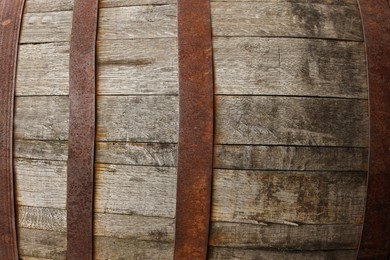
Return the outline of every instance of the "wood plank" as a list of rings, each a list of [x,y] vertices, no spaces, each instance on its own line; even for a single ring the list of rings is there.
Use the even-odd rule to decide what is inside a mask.
[[[328,4],[343,5],[347,5],[351,4],[353,5],[357,5],[357,4],[356,0],[211,0],[211,2],[266,2],[277,3],[281,2],[296,3],[317,3]]]
[[[41,160],[67,161],[68,148],[67,141],[40,140],[32,140],[14,139],[14,154],[15,158],[36,159]]]
[[[73,8],[73,0],[53,0],[49,1],[45,0],[27,0],[26,3],[24,12],[27,13],[42,12],[63,11],[71,11]]]
[[[219,260],[234,259],[257,260],[322,260],[335,259],[352,260],[356,258],[357,250],[347,250],[325,251],[304,252],[296,251],[272,251],[261,249],[256,250],[252,249],[233,248],[215,247],[210,247],[208,260]]]
[[[167,243],[173,243],[174,239],[175,220],[171,218],[149,217],[117,214],[96,213],[95,215],[94,236],[114,237],[124,239],[133,239],[139,241],[151,241]]]
[[[157,5],[170,4],[174,4],[178,1],[176,0],[100,0],[99,5],[99,7],[103,8],[114,7],[128,6],[141,5]]]
[[[142,142],[152,142],[177,143],[178,133],[178,96],[99,96],[97,103],[97,141],[119,141]]]
[[[16,87],[16,96],[27,95],[68,95],[69,91],[69,42],[64,43],[36,44],[31,44],[21,45],[19,49],[17,74]]]
[[[59,260],[62,259],[66,259],[66,233],[60,232],[41,230],[23,228],[19,228],[18,232],[19,242],[19,249],[20,255],[25,256],[36,258],[55,259]]]
[[[368,171],[368,148],[321,147],[281,146],[252,146],[230,145],[215,145],[214,168],[227,169],[281,170],[318,171],[316,170],[329,171]]]
[[[295,226],[272,224],[266,226],[251,224],[241,224],[233,223],[213,222],[211,226],[210,240],[209,243],[212,246],[228,247],[261,248],[266,248],[274,250],[332,250],[355,249],[359,242],[362,225],[305,225]]]
[[[218,96],[216,100],[216,144],[243,144],[298,145],[321,146],[343,146],[368,147],[368,106],[366,100],[331,99],[315,98],[281,97],[249,96]]]
[[[150,242],[148,241],[139,241],[131,239],[122,239],[101,237],[97,236],[99,237],[95,237],[95,258],[99,259],[122,260],[120,259],[133,260],[145,259],[168,260],[173,259],[173,243]]]
[[[361,224],[363,220],[366,191],[366,172],[303,172],[264,171],[214,170],[212,210],[212,220],[217,221],[251,223],[279,223],[291,225],[310,224]]]
[[[66,232],[66,210],[64,209],[34,207],[18,206],[18,228],[23,228],[44,230],[51,231]]]
[[[213,31],[213,36],[258,36],[297,37],[320,38],[327,38],[345,40],[363,41],[362,29],[360,15],[357,5],[332,5],[301,3],[279,2],[281,3],[243,2],[211,2],[212,11]]]
[[[364,43],[356,42],[345,42],[325,40],[279,38],[239,37],[216,37],[213,42],[215,71],[216,77],[215,84],[216,94],[277,95],[322,96],[353,98],[368,98],[365,50]]]
[[[49,208],[65,209],[66,201],[66,162],[60,161],[43,161],[37,160],[15,159],[14,162],[16,182],[16,201],[18,206],[40,207],[42,208],[51,207]]]
[[[19,256],[21,260],[53,260],[55,259],[44,258],[38,257],[40,258],[35,257],[23,256]]]
[[[31,139],[46,140],[46,139],[59,141],[68,139],[69,98],[66,96],[38,96],[36,97],[17,97],[15,100],[15,110],[14,133],[15,139]]]
[[[99,12],[99,19],[98,40],[119,39],[152,38],[176,37],[177,33],[177,13],[175,4],[163,5],[157,5],[134,6],[113,8],[102,8]]]
[[[42,43],[53,42],[70,41],[70,36],[72,20],[72,11],[58,11],[56,12],[32,13],[26,13],[23,18],[22,28],[21,35],[20,43]]]
[[[111,213],[149,216],[173,218],[175,213],[176,199],[176,169],[169,167],[153,167],[97,164],[95,178],[96,183],[95,187],[95,211],[101,213]]]
[[[146,39],[124,40],[101,40],[98,44],[98,93],[102,95],[109,94],[178,94],[178,64],[177,41],[175,38],[167,38],[163,39]]]
[[[96,146],[96,162],[102,163],[115,164],[137,165],[154,166],[169,166],[174,167],[177,163],[177,144],[142,143],[118,142],[98,142]]]

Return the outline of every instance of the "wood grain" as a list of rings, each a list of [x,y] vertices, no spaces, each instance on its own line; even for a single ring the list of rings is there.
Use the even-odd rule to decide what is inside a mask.
[[[361,22],[359,11],[357,5],[334,5],[284,2],[274,3],[270,2],[266,3],[260,2],[211,2],[212,9],[213,33],[214,36],[256,36],[279,37],[293,37],[324,38],[359,41],[363,41]]]
[[[272,144],[322,146],[343,146],[368,147],[368,115],[367,100],[361,100],[281,97],[247,96],[218,96],[216,100],[216,144]]]
[[[16,87],[16,96],[37,95],[68,95],[69,91],[69,45],[68,41],[63,43],[35,44],[29,44],[21,45],[19,50]]]
[[[367,75],[365,61],[365,48],[363,43],[357,42],[348,42],[324,40],[279,38],[239,37],[215,37],[213,42],[215,71],[215,86],[217,94],[272,95],[319,96],[354,98],[367,98],[368,93],[367,86]]]
[[[119,141],[142,142],[152,142],[177,143],[178,127],[178,96],[103,96],[98,97],[97,108],[97,141]]]
[[[119,94],[178,94],[178,65],[177,42],[176,38],[166,38],[164,39],[146,39],[124,40],[109,40],[105,39],[98,42],[97,59],[98,57],[98,89],[97,87],[98,94],[104,95]]]
[[[305,225],[295,226],[272,224],[267,226],[252,224],[244,224],[216,222],[211,223],[211,229],[209,245],[212,246],[254,248],[262,249],[279,250],[332,250],[355,249],[359,241],[361,230],[361,225]]]
[[[102,8],[117,7],[125,6],[144,5],[156,5],[169,4],[173,4],[177,3],[177,0],[129,0],[100,0],[99,6]]]
[[[214,170],[212,209],[212,220],[217,221],[251,223],[282,223],[290,225],[311,224],[361,224],[363,219],[366,189],[367,172],[308,172],[258,171],[234,170]]]
[[[62,11],[71,11],[73,8],[73,0],[53,0],[49,1],[45,0],[27,0],[26,3],[25,9],[25,13],[43,12]]]
[[[95,211],[101,213],[111,213],[149,216],[173,218],[175,213],[176,193],[176,169],[169,167],[153,167],[97,164],[95,178],[96,183],[95,188]]]
[[[66,232],[66,210],[64,209],[50,208],[34,207],[18,206],[18,228],[23,228],[43,230],[51,231]]]
[[[123,259],[130,260],[146,259],[167,260],[173,259],[173,243],[165,243],[145,241],[139,241],[131,239],[121,239],[106,237],[95,237],[95,259],[102,259],[119,260]]]
[[[211,0],[211,2],[261,2],[268,3],[266,2],[277,3],[281,2],[292,3],[317,3],[328,4],[343,5],[347,5],[351,4],[353,5],[357,5],[357,4],[356,0]]]
[[[15,158],[35,159],[39,160],[60,161],[67,161],[68,148],[67,141],[43,140],[32,140],[14,139],[14,154]]]
[[[265,146],[257,145],[253,146],[233,145],[215,145],[214,167],[222,169],[245,169],[268,170],[283,170],[316,171],[320,170],[325,171],[368,171],[368,148],[323,147],[281,146]]]
[[[21,228],[18,230],[19,234],[19,251],[21,256],[26,256],[36,258],[55,259],[59,260],[62,259],[66,259],[66,233],[60,232],[41,230]]]
[[[355,259],[356,255],[356,250],[346,250],[324,251],[285,251],[272,251],[261,249],[252,249],[234,248],[214,247],[210,247],[208,260],[219,260],[234,259],[257,260],[321,260],[336,259],[351,260]]]
[[[176,37],[177,33],[177,16],[176,5],[172,4],[166,5],[164,4],[158,5],[131,6],[127,7],[107,8],[100,9],[99,15],[98,41],[113,39],[115,40],[122,39],[151,38]]]
[[[23,19],[21,35],[20,43],[38,43],[57,42],[70,41],[70,36],[72,20],[72,11],[58,11],[54,12],[32,13],[26,13]]]

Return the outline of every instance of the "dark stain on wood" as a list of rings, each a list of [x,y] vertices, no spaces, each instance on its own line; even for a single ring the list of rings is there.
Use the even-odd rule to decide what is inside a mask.
[[[154,60],[149,58],[144,58],[146,59],[117,59],[103,60],[99,62],[99,65],[111,65],[130,66],[144,66],[149,65],[154,63]]]

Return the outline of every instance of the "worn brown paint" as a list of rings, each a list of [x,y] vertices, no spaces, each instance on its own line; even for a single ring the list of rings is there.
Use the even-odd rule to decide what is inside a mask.
[[[93,200],[94,166],[95,126],[95,98],[96,94],[95,83],[95,63],[96,37],[98,13],[98,0],[85,1],[83,0],[76,0],[74,3],[74,9],[71,38],[70,57],[70,87],[69,92],[70,104],[69,139],[67,192],[67,259],[71,260],[86,259],[93,259]]]
[[[178,159],[178,169],[175,241],[174,259],[206,259],[207,255],[209,228],[211,192],[213,137],[213,76],[210,7],[209,0],[178,0],[178,33],[179,55],[179,79],[180,113]]]
[[[0,132],[1,136],[0,141],[0,233],[0,259],[18,259],[18,253],[15,214],[14,183],[13,160],[13,128],[14,106],[15,81],[18,46],[22,16],[25,0],[4,0],[0,2]]]
[[[390,185],[390,71],[390,9],[387,0],[359,0],[364,30],[367,54],[367,61],[369,88],[370,122],[369,174],[365,218],[362,237],[358,255],[358,259],[390,259],[390,193],[388,192]]]

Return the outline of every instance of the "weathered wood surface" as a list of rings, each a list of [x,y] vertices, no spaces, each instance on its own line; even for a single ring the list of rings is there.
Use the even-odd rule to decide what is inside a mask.
[[[178,94],[178,64],[177,41],[175,38],[166,38],[162,39],[146,39],[124,40],[101,40],[98,44],[97,60],[98,64],[97,68],[98,74],[98,94],[102,95],[121,94]]]
[[[273,144],[324,146],[345,146],[368,147],[368,109],[366,100],[358,100],[315,98],[275,97],[253,96],[218,96],[216,100],[216,144]]]
[[[368,167],[368,148],[362,148],[325,147],[284,146],[265,146],[217,145],[215,148],[214,167],[221,169],[243,169],[266,170],[288,170],[311,171],[367,171]]]
[[[146,259],[167,260],[173,259],[173,243],[165,243],[145,241],[138,241],[131,239],[124,239],[101,237],[97,236],[95,239],[95,259],[106,259],[119,260],[123,259],[130,260]]]
[[[345,5],[350,4],[354,5],[358,5],[357,4],[356,0],[211,0],[211,2],[261,2],[268,3],[266,2],[275,3],[283,2],[290,3],[319,3],[326,4]]]
[[[72,18],[72,11],[57,11],[55,12],[31,13],[26,13],[23,18],[20,43],[38,43],[57,42],[70,41],[70,37]]]
[[[18,228],[19,246],[19,251],[21,256],[27,256],[36,258],[55,259],[66,259],[66,233],[60,232],[41,230],[34,229]]]
[[[35,95],[68,95],[69,83],[69,45],[68,41],[63,43],[35,44],[27,44],[21,45],[19,49],[16,88],[16,96]]]
[[[18,227],[23,228],[43,230],[52,231],[66,232],[66,210],[64,209],[51,208],[33,207],[20,206],[18,209]]]
[[[67,161],[68,148],[67,141],[43,140],[32,140],[14,139],[14,158],[45,160],[56,161]]]
[[[279,37],[294,37],[325,38],[345,40],[362,41],[363,39],[362,29],[359,11],[357,5],[334,5],[284,2],[275,3],[271,2],[266,3],[260,2],[212,2],[212,24],[214,36],[256,36]]]
[[[352,260],[356,258],[357,250],[347,250],[325,251],[271,251],[263,249],[232,248],[216,247],[210,247],[208,259],[211,260],[241,259],[250,260],[326,260],[333,259]]]
[[[34,13],[58,11],[71,11],[73,8],[73,0],[49,0],[51,1],[43,0],[27,0],[26,3],[24,12],[27,13]]]
[[[158,5],[169,4],[173,4],[177,3],[177,0],[130,0],[100,0],[99,5],[102,8],[118,7],[125,6],[144,5]]]
[[[115,40],[122,39],[149,38],[176,37],[177,35],[177,12],[175,4],[163,5],[156,4],[158,5],[151,5],[135,6],[112,8],[103,8],[99,10],[99,20],[98,37],[99,41],[111,39]]]
[[[353,98],[367,98],[367,79],[364,44],[359,42],[347,42],[328,40],[298,39],[284,38],[236,37],[215,37],[213,42],[214,52],[215,78],[215,88],[217,94],[267,95],[323,96]]]
[[[214,170],[212,210],[212,220],[216,221],[252,223],[282,223],[294,225],[304,224],[361,224],[363,220],[367,174],[363,172],[299,172],[267,171],[225,170]]]

